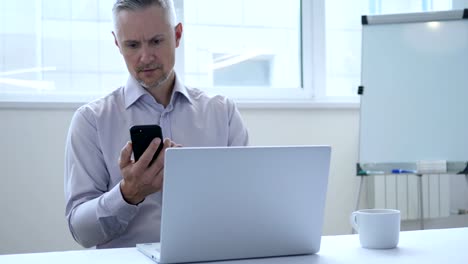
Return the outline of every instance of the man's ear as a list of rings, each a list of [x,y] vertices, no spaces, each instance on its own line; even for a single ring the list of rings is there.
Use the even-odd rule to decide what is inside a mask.
[[[112,31],[112,34],[114,38],[114,42],[117,47],[119,47],[119,46],[116,35],[114,31]]]
[[[175,28],[176,45],[176,47],[179,47],[180,41],[182,37],[183,30],[183,26],[182,23],[178,23]]]
[[[114,38],[114,42],[115,44],[118,48],[120,53],[122,54],[122,52],[119,45],[116,34],[113,30],[112,33],[112,34]]]

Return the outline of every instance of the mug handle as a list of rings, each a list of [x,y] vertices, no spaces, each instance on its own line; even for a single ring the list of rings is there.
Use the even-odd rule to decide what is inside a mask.
[[[357,223],[357,217],[358,213],[357,212],[353,212],[350,217],[350,223],[354,230],[357,230],[355,231],[359,232],[359,227]]]

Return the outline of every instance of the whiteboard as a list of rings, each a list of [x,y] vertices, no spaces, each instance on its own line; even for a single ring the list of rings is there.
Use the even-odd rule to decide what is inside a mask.
[[[362,50],[361,81],[363,88],[360,111],[359,163],[382,163],[413,162],[427,160],[468,161],[468,19],[462,19],[464,11],[457,11],[395,15],[378,16],[368,17],[368,25],[363,25],[362,36]]]

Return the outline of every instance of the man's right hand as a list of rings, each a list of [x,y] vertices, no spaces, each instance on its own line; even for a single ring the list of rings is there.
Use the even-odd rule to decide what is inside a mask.
[[[161,190],[163,182],[164,168],[164,157],[166,149],[172,146],[178,146],[167,138],[164,141],[163,148],[154,162],[149,166],[153,156],[157,150],[160,143],[161,139],[155,138],[142,155],[137,162],[136,162],[131,159],[132,151],[132,143],[128,142],[122,150],[120,157],[119,164],[123,179],[120,184],[120,189],[123,197],[128,203],[136,205],[144,200],[146,196]]]

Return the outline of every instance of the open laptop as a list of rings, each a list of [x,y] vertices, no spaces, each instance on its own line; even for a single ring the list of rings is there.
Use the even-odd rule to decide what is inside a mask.
[[[280,146],[278,147],[222,147],[200,148],[171,148],[166,151],[160,243],[138,244],[137,249],[158,263],[178,263],[266,257],[315,253],[319,251],[321,239],[330,162],[331,148],[327,146]]]

